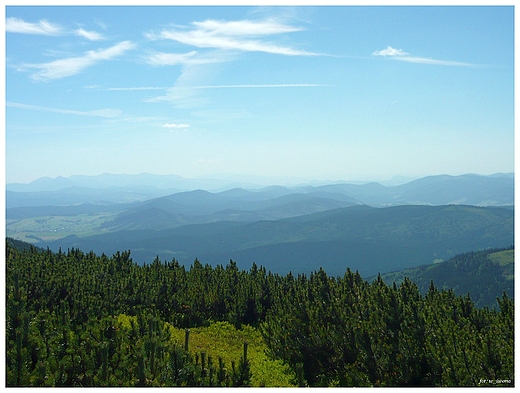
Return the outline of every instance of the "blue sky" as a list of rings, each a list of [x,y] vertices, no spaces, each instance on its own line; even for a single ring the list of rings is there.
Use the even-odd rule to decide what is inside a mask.
[[[135,173],[174,174],[187,177],[233,174],[286,177],[304,180],[380,180],[398,176],[416,177],[441,174],[513,172],[514,168],[514,7],[150,7],[9,7],[5,9],[6,47],[6,182],[28,182],[44,176],[94,175],[104,173]]]

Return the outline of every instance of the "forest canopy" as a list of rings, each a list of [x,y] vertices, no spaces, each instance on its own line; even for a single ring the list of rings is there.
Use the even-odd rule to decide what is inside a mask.
[[[387,285],[380,276],[370,282],[348,269],[343,276],[331,277],[322,269],[308,274],[272,274],[254,263],[249,271],[239,270],[234,260],[225,266],[204,264],[197,260],[188,268],[176,262],[156,260],[141,266],[132,261],[129,251],[118,252],[110,257],[74,249],[56,252],[31,247],[21,250],[6,242],[6,386],[250,386],[256,383],[251,344],[246,341],[237,343],[243,351],[232,361],[190,350],[188,329],[231,326],[238,332],[259,332],[270,360],[278,364],[294,386],[514,386],[514,301],[504,293],[497,301],[497,308],[477,308],[469,296],[456,296],[452,290],[438,290],[433,283],[423,295],[415,283],[406,278],[399,284]],[[177,344],[173,337],[180,328],[185,332],[185,344]],[[274,386],[278,383],[263,379],[261,385]]]

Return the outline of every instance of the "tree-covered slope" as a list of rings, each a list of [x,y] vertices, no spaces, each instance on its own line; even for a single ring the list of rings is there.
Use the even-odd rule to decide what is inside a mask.
[[[266,384],[273,380],[307,386],[514,386],[514,303],[506,294],[499,299],[497,309],[477,308],[469,296],[456,296],[453,291],[431,287],[424,296],[412,281],[406,279],[399,285],[387,285],[380,277],[371,283],[349,270],[341,277],[329,276],[323,269],[307,274],[279,276],[253,264],[249,270],[240,270],[234,262],[214,267],[195,261],[188,269],[176,262],[157,260],[141,267],[132,261],[128,252],[118,252],[110,257],[74,249],[59,253],[31,248],[21,251],[6,243],[6,312],[6,386],[173,386],[249,386],[253,383]],[[200,340],[190,339],[186,328],[192,328],[195,337],[205,325],[213,338],[199,348]],[[226,357],[213,345],[214,340],[235,340]],[[290,367],[284,379],[282,363]],[[240,356],[234,358],[231,352],[241,348]]]
[[[477,306],[486,306],[491,307],[496,306],[496,300],[504,291],[509,297],[514,298],[514,248],[506,249],[490,249],[482,251],[460,254],[444,262],[431,265],[422,266],[397,272],[383,274],[382,278],[388,283],[396,282],[400,283],[407,277],[416,283],[422,293],[426,293],[432,281],[436,287],[444,289],[452,289],[456,294],[461,295],[469,294]]]
[[[112,254],[119,250],[131,250],[136,261],[140,262],[151,261],[158,255],[162,258],[176,258],[182,263],[189,264],[196,258],[213,265],[226,263],[229,259],[235,260],[243,269],[255,262],[274,272],[285,274],[290,271],[294,273],[313,271],[321,266],[330,274],[342,275],[348,267],[368,276],[427,264],[439,259],[445,260],[457,254],[473,250],[508,246],[513,244],[513,210],[504,208],[465,206],[446,206],[402,206],[383,208],[356,206],[275,221],[260,221],[252,223],[228,222],[184,226],[172,229],[158,230],[153,229],[120,231],[82,238],[70,237],[51,242],[39,243],[43,247],[49,246],[53,250],[75,247],[100,253]]]

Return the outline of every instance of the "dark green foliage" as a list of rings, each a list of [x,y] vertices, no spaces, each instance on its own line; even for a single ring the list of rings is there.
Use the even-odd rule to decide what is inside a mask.
[[[262,285],[267,286],[265,269],[256,269],[254,275],[239,271],[235,263],[231,261],[227,268],[203,266],[197,259],[188,271],[175,261],[162,263],[157,258],[151,265],[139,266],[133,263],[128,252],[118,252],[110,258],[91,253],[86,254],[77,249],[55,253],[31,247],[18,250],[6,242],[6,324],[7,386],[248,386],[251,375],[246,355],[231,368],[202,354],[191,355],[187,349],[172,348],[167,322],[180,327],[207,325],[210,320],[227,320],[239,326],[243,323],[256,324],[265,316],[266,308],[262,305],[263,293]],[[123,313],[132,317],[130,327],[123,327],[116,318]]]
[[[427,265],[392,273],[382,274],[384,281],[388,283],[401,283],[406,276],[417,284],[421,293],[426,294],[432,280],[434,285],[442,289],[452,289],[458,295],[470,294],[471,298],[477,307],[497,307],[497,297],[501,297],[504,291],[509,297],[514,298],[514,247],[503,249],[489,249],[481,251],[460,254],[444,262],[431,265]]]
[[[35,247],[29,243],[15,239],[7,237],[6,239],[6,243],[8,243],[14,248],[20,251],[27,250],[28,250],[32,247]]]
[[[149,265],[140,266],[132,262],[129,251],[117,252],[111,257],[73,249],[56,253],[31,247],[20,251],[6,243],[6,386],[250,386],[252,374],[245,343],[243,357],[226,365],[221,358],[214,359],[205,352],[193,353],[189,351],[189,327],[209,325],[213,321],[228,321],[238,328],[245,324],[260,328],[273,356],[283,360],[293,369],[299,386],[467,386],[496,384],[496,380],[512,380],[507,386],[514,386],[514,302],[505,294],[498,299],[498,309],[476,308],[469,296],[457,297],[452,290],[439,290],[432,284],[426,294],[421,294],[416,284],[406,278],[400,285],[387,286],[380,276],[371,284],[349,270],[341,277],[329,277],[323,269],[308,275],[276,275],[254,264],[249,271],[240,270],[235,262],[213,267],[197,260],[187,269],[176,261],[162,262],[158,258]],[[171,344],[171,325],[186,329],[185,345],[181,348]]]
[[[406,278],[399,286],[387,286],[380,277],[370,284],[362,280],[359,274],[348,271],[343,278],[328,278],[322,270],[307,278],[301,275],[296,278],[288,277],[291,284],[289,290],[280,292],[262,325],[264,336],[274,356],[282,358],[292,366],[299,377],[299,383],[311,386],[477,386],[489,383],[484,381],[511,380],[506,386],[514,386],[513,350],[513,301],[505,295],[499,301],[500,311],[476,308],[469,297],[456,297],[452,291],[438,291],[433,285],[425,296],[421,295],[416,285]]]

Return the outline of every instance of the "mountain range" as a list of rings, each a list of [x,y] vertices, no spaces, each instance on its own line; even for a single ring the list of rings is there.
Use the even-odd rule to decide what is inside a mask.
[[[334,199],[344,200],[345,196],[349,198],[349,202],[374,206],[387,206],[405,204],[424,204],[431,205],[454,204],[466,204],[488,206],[514,205],[514,175],[510,173],[499,174],[487,176],[471,174],[456,176],[442,175],[426,177],[395,186],[387,186],[373,182],[360,184],[356,183],[338,183],[322,185],[277,186],[263,187],[253,186],[249,188],[229,186],[223,190],[211,192],[216,198],[227,198],[233,203],[236,199],[255,200],[265,200],[291,194],[308,194]],[[28,184],[11,183],[6,185],[6,208],[30,206],[63,205],[73,205],[85,203],[100,204],[111,204],[139,202],[179,193],[197,191],[203,188],[209,190],[219,185],[224,186],[221,180],[213,180],[185,179],[178,176],[163,176],[146,174],[134,175],[117,175],[106,174],[97,176],[76,176],[38,179]],[[190,199],[197,194],[185,194],[185,198]]]
[[[83,237],[73,235],[57,240],[37,243],[40,247],[61,248],[78,248],[111,255],[119,250],[131,250],[134,259],[138,262],[151,262],[157,255],[162,259],[176,259],[188,266],[196,258],[211,265],[225,264],[232,258],[241,268],[248,269],[254,262],[276,273],[305,273],[322,266],[330,275],[343,275],[347,267],[365,276],[407,268],[447,259],[455,254],[490,247],[506,247],[514,244],[513,225],[513,213],[511,209],[498,207],[452,206],[418,206],[379,207],[357,206],[335,209],[317,213],[272,221],[266,220],[252,222],[222,221],[212,223],[184,225],[176,228],[120,230]]]
[[[431,176],[395,186],[387,186],[377,183],[340,183],[320,185],[276,186],[246,189],[232,188],[216,192],[200,190],[177,191],[186,178],[143,175],[107,175],[96,177],[46,178],[27,185],[6,185],[6,235],[53,249],[76,247],[86,251],[109,254],[123,250],[131,250],[134,260],[140,263],[149,263],[158,255],[162,260],[174,258],[188,265],[196,258],[208,264],[226,264],[231,258],[246,270],[254,262],[278,273],[313,271],[321,265],[330,275],[342,275],[348,266],[365,276],[417,266],[448,259],[458,253],[488,248],[507,247],[514,243],[514,174],[442,176]]]

